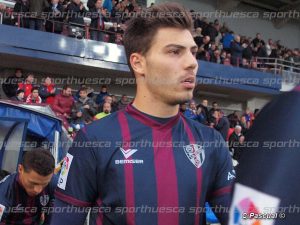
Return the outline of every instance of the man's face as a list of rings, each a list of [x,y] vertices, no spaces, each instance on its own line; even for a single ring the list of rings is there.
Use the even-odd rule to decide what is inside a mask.
[[[122,100],[123,102],[127,102],[128,100],[127,96],[122,96]]]
[[[112,97],[108,96],[105,97],[105,102],[111,104],[112,102]]]
[[[103,112],[107,114],[111,112],[111,104],[107,103],[106,102],[103,106]]]
[[[32,84],[34,80],[34,76],[33,75],[29,75],[27,78],[27,82],[28,82]]]
[[[102,0],[97,0],[95,4],[96,8],[99,9],[102,7]]]
[[[45,80],[45,84],[48,85],[52,84],[51,83],[51,78],[47,77]]]
[[[22,99],[24,98],[24,92],[20,92],[18,96],[21,100]]]
[[[214,103],[213,106],[214,109],[217,109],[218,108],[218,104],[216,103]]]
[[[17,70],[15,74],[16,76],[16,77],[20,78],[22,75],[22,71],[21,70]]]
[[[66,90],[63,90],[63,95],[66,96],[71,96],[72,95],[72,91],[71,88],[67,88]]]
[[[202,103],[203,106],[207,107],[208,105],[208,101],[207,100],[203,100]]]
[[[85,91],[80,91],[79,96],[80,94],[80,98],[85,99],[87,97],[88,93]]]
[[[59,0],[51,0],[51,3],[54,5],[58,4]]]
[[[38,90],[33,90],[32,93],[33,98],[37,98],[39,95]]]
[[[48,185],[52,178],[53,174],[47,175],[49,176],[44,176],[40,175],[33,170],[32,170],[28,172],[25,171],[23,165],[19,165],[18,169],[20,181],[22,185],[26,191],[28,195],[32,197],[35,196],[36,196],[42,192],[44,188]]]
[[[196,109],[196,105],[193,101],[191,104],[190,102],[190,109],[195,110]]]
[[[107,93],[107,88],[103,87],[101,90],[101,92],[105,93],[106,91]]]
[[[187,102],[193,98],[193,90],[195,86],[195,78],[198,67],[197,61],[195,57],[197,51],[197,47],[190,32],[191,31],[173,28],[160,28],[157,32],[152,42],[152,46],[146,54],[142,56],[141,77],[137,77],[142,80],[145,89],[152,95],[152,97],[161,102],[171,105],[175,105]]]

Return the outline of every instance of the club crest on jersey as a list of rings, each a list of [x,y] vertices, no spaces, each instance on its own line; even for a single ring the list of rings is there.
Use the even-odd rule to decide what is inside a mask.
[[[42,195],[44,196],[40,196],[40,203],[42,206],[46,206],[48,204],[49,200],[49,195]]]
[[[191,144],[189,145],[183,146],[185,153],[189,160],[198,168],[200,168],[204,162],[205,158],[205,153],[204,149],[201,145],[195,144]]]

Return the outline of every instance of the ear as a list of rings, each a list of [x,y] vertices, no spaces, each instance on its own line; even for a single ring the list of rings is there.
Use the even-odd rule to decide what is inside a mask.
[[[130,60],[130,64],[133,69],[134,73],[137,75],[144,76],[145,72],[145,60],[144,56],[140,55],[142,54],[137,53],[133,53],[132,55],[131,53]]]
[[[19,163],[18,168],[18,173],[21,174],[23,173],[24,169],[21,163],[20,165]]]

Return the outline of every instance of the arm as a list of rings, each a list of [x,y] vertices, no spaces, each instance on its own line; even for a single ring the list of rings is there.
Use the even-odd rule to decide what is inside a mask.
[[[233,182],[235,178],[235,172],[233,168],[231,157],[224,141],[221,135],[217,134],[217,140],[219,144],[220,142],[222,147],[218,147],[215,151],[215,157],[217,166],[216,167],[217,169],[215,178],[213,188],[208,199],[208,201],[219,220],[222,225],[226,225],[228,220],[228,212],[224,211],[229,209],[231,202],[231,195]],[[221,206],[221,209],[225,210],[219,210]]]
[[[98,197],[98,181],[99,177],[97,173],[97,161],[93,147],[86,147],[85,143],[90,142],[82,130],[77,134],[72,146],[64,160],[64,164],[59,178],[58,185],[55,192],[55,198],[54,207],[60,207],[69,205],[73,206],[71,212],[59,212],[52,215],[51,225],[63,224],[82,225],[84,222],[87,213],[78,214],[75,209],[78,208],[84,209],[93,205]]]
[[[51,106],[54,111],[58,113],[64,114],[64,110],[60,107],[59,102],[59,96],[56,96],[54,99],[53,105]]]

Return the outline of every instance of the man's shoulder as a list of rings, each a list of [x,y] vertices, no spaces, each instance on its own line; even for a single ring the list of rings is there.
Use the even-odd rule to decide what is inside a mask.
[[[14,192],[14,184],[16,177],[17,174],[15,173],[10,175],[9,175],[3,178],[0,182],[0,194],[1,192],[0,200],[3,201],[9,199],[10,197]],[[1,201],[0,203],[1,205]]]

